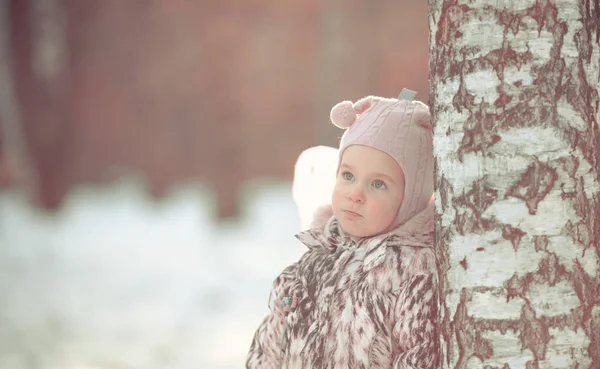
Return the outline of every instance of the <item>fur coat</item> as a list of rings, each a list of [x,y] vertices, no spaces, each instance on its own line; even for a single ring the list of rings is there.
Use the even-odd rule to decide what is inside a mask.
[[[246,365],[248,369],[361,368],[433,369],[438,367],[440,351],[437,322],[438,299],[437,294],[435,256],[433,248],[434,236],[433,203],[399,228],[388,233],[358,240],[344,236],[330,210],[316,214],[312,229],[295,236],[310,249],[295,263],[286,268],[274,281],[269,300],[270,312],[256,331],[249,352]]]

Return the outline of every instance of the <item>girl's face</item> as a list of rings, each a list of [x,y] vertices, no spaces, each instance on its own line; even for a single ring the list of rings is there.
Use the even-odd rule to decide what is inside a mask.
[[[404,175],[398,163],[391,157],[385,153],[376,149],[360,145],[352,145],[344,151],[338,172],[332,198],[332,205],[334,213],[344,232],[356,237],[368,237],[387,232],[391,229],[403,200],[405,187],[404,180]]]

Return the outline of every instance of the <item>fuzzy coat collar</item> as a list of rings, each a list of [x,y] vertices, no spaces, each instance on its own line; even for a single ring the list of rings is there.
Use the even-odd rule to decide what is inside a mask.
[[[355,239],[344,234],[337,219],[332,215],[332,211],[330,206],[319,209],[315,215],[315,219],[312,224],[312,228],[295,236],[310,249],[325,249],[334,253],[339,247],[350,250],[365,248],[365,256],[364,263],[367,270],[379,265],[383,260],[387,248],[404,246],[428,248],[432,248],[434,244],[434,204],[430,203],[427,207],[408,221],[390,232],[366,238]]]

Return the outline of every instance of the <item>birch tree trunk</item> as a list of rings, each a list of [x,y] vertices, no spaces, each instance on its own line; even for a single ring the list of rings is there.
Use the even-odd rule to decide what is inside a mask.
[[[431,105],[435,123],[437,239],[442,299],[441,318],[444,368],[600,368],[600,276],[598,272],[600,249],[600,135],[599,130],[600,0],[430,0],[430,37]]]

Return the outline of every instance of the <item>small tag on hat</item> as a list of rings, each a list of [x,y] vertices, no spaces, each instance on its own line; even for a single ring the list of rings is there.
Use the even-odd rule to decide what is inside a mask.
[[[414,91],[404,88],[401,92],[398,98],[400,100],[407,100],[412,101],[415,97],[417,93]]]

